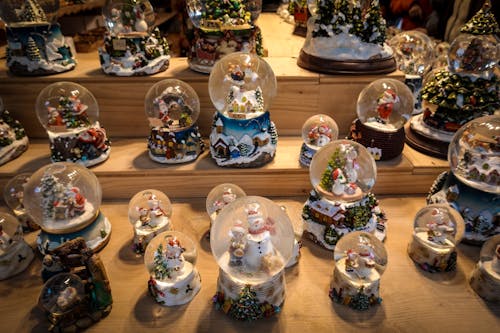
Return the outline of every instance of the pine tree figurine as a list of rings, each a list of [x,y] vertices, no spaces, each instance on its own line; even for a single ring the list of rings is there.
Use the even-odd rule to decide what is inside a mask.
[[[55,218],[55,210],[54,203],[56,195],[57,178],[51,174],[45,174],[41,179],[42,206],[43,213],[44,219],[50,220]]]
[[[28,40],[26,48],[26,52],[29,60],[34,62],[41,61],[41,58],[40,51],[36,43],[32,37],[28,37]]]
[[[43,10],[36,0],[26,0],[24,4],[24,7],[19,16],[22,21],[31,22],[46,22],[47,20],[45,12]]]
[[[496,20],[494,15],[491,11],[491,5],[489,0],[487,0],[484,5],[483,8],[478,11],[460,30],[462,33],[466,33],[474,35],[496,35],[500,34],[500,28],[498,23]]]
[[[372,43],[383,45],[385,41],[386,37],[386,24],[385,20],[382,16],[379,3],[379,0],[370,0],[370,5],[366,14],[365,15],[363,35],[363,39],[365,42]]]

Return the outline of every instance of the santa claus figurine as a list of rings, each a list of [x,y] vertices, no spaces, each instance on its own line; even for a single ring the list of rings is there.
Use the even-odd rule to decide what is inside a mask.
[[[383,124],[387,124],[392,113],[394,108],[394,104],[400,101],[395,91],[391,89],[386,89],[382,94],[377,100],[377,112],[380,120]]]
[[[81,215],[85,210],[85,204],[86,200],[84,196],[81,193],[79,188],[77,187],[72,187],[70,191],[71,214],[72,218],[74,216]]]

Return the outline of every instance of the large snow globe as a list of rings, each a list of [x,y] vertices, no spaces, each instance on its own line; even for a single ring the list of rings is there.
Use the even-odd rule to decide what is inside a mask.
[[[160,304],[166,306],[172,306],[184,304],[189,302],[194,298],[201,288],[201,280],[200,275],[195,266],[197,256],[197,252],[195,244],[188,236],[180,232],[174,231],[165,231],[156,236],[149,244],[146,249],[144,260],[145,264],[150,276],[148,283],[148,289],[152,297]]]
[[[306,236],[316,243],[329,250],[333,250],[339,239],[350,232],[357,231],[365,231],[373,234],[381,240],[385,239],[386,234],[385,225],[385,216],[371,190],[375,184],[376,176],[376,165],[372,156],[365,147],[358,143],[350,140],[336,140],[321,148],[314,156],[309,169],[311,183],[314,188],[311,192],[303,208],[302,217],[304,221],[304,232]]]
[[[500,234],[492,237],[487,241],[484,244],[481,249],[479,260],[474,269],[470,277],[470,284],[473,290],[481,297],[489,301],[496,302],[500,302]]]
[[[491,10],[490,2],[486,1],[481,10],[476,13],[473,18],[461,28],[461,33],[451,44],[448,54],[448,66],[436,71],[427,81],[422,90],[422,103],[423,113],[412,118],[407,135],[407,141],[412,147],[425,153],[445,159],[448,151],[448,146],[457,130],[469,121],[482,116],[494,114],[500,107],[500,81],[496,72],[499,57],[498,36],[500,29]]]
[[[301,164],[307,167],[309,166],[313,156],[319,149],[334,140],[337,140],[339,131],[336,123],[330,116],[323,114],[319,114],[309,117],[302,126],[302,137],[303,143],[301,147],[299,160]]]
[[[171,229],[171,225],[172,205],[167,195],[160,191],[153,189],[148,189],[136,193],[129,202],[128,211],[129,222],[133,225],[134,229],[133,249],[135,253],[143,254],[148,244],[154,237],[160,233]]]
[[[285,277],[283,271],[293,252],[294,232],[291,221],[284,210],[280,206],[268,199],[256,196],[246,196],[236,200],[221,211],[212,225],[210,239],[211,249],[216,261],[220,268],[216,294],[213,298],[217,308],[222,308],[225,313],[239,320],[255,320],[279,312],[285,297]]]
[[[99,116],[99,108],[96,98],[88,89],[76,83],[63,81],[51,84],[44,88],[39,94],[36,101],[36,110],[39,121],[46,130],[49,137],[51,154],[51,161],[56,162],[65,161],[76,162],[88,167],[105,161],[109,156],[111,150],[105,129],[101,127],[98,120]]]
[[[261,11],[262,1],[236,0],[229,1],[213,0],[188,0],[186,3],[188,14],[194,26],[193,37],[191,41],[191,51],[188,55],[188,62],[191,69],[203,73],[210,73],[213,67],[218,60],[226,55],[236,52],[247,52],[263,56],[262,35],[259,28],[255,25],[255,21],[258,17]]]
[[[107,74],[121,76],[149,75],[164,71],[168,68],[170,58],[167,40],[161,34],[158,28],[154,28],[155,20],[154,10],[149,0],[107,0],[102,12],[107,30],[104,39],[104,46],[98,49],[102,70]]]
[[[23,127],[19,121],[15,120],[5,108],[1,96],[0,99],[0,166],[20,156],[28,147],[28,138]]]
[[[405,136],[404,125],[409,119],[413,110],[414,99],[411,91],[405,84],[398,80],[385,78],[376,80],[371,83],[362,90],[358,97],[357,104],[357,111],[358,117],[352,124],[350,132],[350,138],[366,147],[376,160],[384,160],[391,159],[400,155],[403,151],[405,140]]]
[[[33,220],[26,210],[24,206],[24,188],[26,184],[31,176],[31,173],[20,173],[9,180],[5,185],[3,191],[3,195],[4,201],[11,210],[14,216],[17,218],[25,232],[36,230],[40,228]]]
[[[463,219],[458,212],[448,205],[442,204],[431,204],[418,211],[415,217],[413,229],[413,235],[408,247],[408,253],[411,259],[422,269],[429,272],[447,272],[456,270],[457,253],[456,248],[462,237],[464,230],[464,224]]]
[[[390,39],[388,43],[393,50],[398,69],[405,73],[405,84],[409,87],[413,94],[415,103],[413,113],[419,113],[421,110],[421,102],[420,93],[422,86],[422,81],[424,76],[430,69],[433,63],[435,57],[434,52],[434,44],[428,35],[422,32],[415,30],[405,31],[399,33]]]
[[[456,132],[449,146],[448,159],[452,171],[445,172],[438,176],[433,185],[427,198],[427,202],[448,203],[462,214],[465,223],[464,242],[480,244],[493,235],[500,233],[500,226],[498,222],[500,218],[500,208],[498,201],[500,190],[500,115],[492,115],[475,119],[466,124]]]
[[[239,52],[226,56],[215,65],[210,75],[209,82],[209,91],[210,97],[217,111],[214,116],[210,138],[210,150],[212,157],[219,166],[242,167],[254,167],[261,166],[273,160],[275,155],[278,137],[276,127],[270,119],[269,107],[277,92],[277,82],[273,71],[269,64],[259,57],[252,54]]]
[[[388,261],[387,251],[381,241],[372,234],[364,232],[354,232],[343,237],[338,243],[334,253],[335,266],[331,283],[330,296],[334,302],[346,305],[356,310],[367,310],[374,305],[380,304],[382,300],[379,293],[380,283],[380,279],[386,268]]]
[[[24,241],[22,227],[19,223],[16,218],[9,214],[0,212],[0,280],[3,280],[15,275],[25,270],[31,262],[34,257],[33,249]]]
[[[238,199],[238,198],[246,196],[245,192],[242,188],[235,184],[229,183],[224,183],[218,185],[211,189],[207,196],[206,201],[206,210],[209,216],[210,220],[210,226],[211,226],[221,211],[231,203]],[[210,236],[210,230],[207,234],[208,239]]]
[[[109,239],[111,229],[111,225],[108,220],[100,211],[102,196],[101,187],[97,178],[90,170],[78,164],[66,162],[58,162],[41,167],[31,176],[24,189],[24,205],[27,212],[42,229],[37,239],[37,245],[42,254],[57,247],[66,241],[80,237],[84,238],[89,248],[96,251],[104,247]]]
[[[161,163],[172,164],[183,163],[195,160],[204,149],[204,144],[196,122],[199,116],[200,110],[200,102],[198,96],[192,87],[188,84],[182,81],[175,79],[167,79],[156,83],[148,91],[145,98],[145,108],[151,131],[148,141],[149,156],[153,161]]]
[[[55,74],[71,70],[75,67],[76,62],[56,20],[59,7],[59,0],[1,0],[0,5],[0,18],[6,23],[7,41],[7,66],[12,73],[18,75],[33,76]]]

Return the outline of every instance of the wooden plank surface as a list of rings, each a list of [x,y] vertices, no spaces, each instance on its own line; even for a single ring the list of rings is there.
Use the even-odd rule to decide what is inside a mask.
[[[381,305],[364,312],[357,312],[329,301],[328,290],[333,268],[332,254],[307,240],[303,241],[302,254],[298,265],[286,270],[287,294],[281,314],[274,318],[251,323],[238,322],[227,317],[213,308],[211,298],[215,292],[218,267],[211,253],[209,243],[203,236],[209,226],[204,199],[174,200],[173,213],[173,227],[193,238],[198,246],[198,257],[197,266],[202,278],[202,288],[198,295],[187,305],[175,307],[163,307],[157,304],[148,296],[146,284],[148,277],[142,258],[134,255],[130,249],[133,231],[127,219],[127,202],[106,202],[101,209],[114,226],[110,242],[100,253],[110,279],[114,301],[113,308],[109,316],[90,328],[85,332],[221,332],[400,332],[494,332],[500,325],[500,305],[485,302],[473,292],[468,283],[468,277],[479,256],[480,248],[459,244],[457,272],[444,274],[422,272],[416,267],[406,253],[406,247],[411,235],[413,216],[424,204],[424,197],[389,197],[381,198],[381,205],[388,215],[388,237],[385,243],[389,258],[389,264],[381,280]],[[47,323],[42,313],[36,306],[38,296],[43,284],[40,277],[41,259],[39,254],[27,270],[14,278],[0,282],[0,315],[4,329],[14,332],[46,332]],[[305,197],[290,198],[275,198],[278,203],[286,206],[291,219],[298,220]],[[32,245],[36,233],[26,236]]]

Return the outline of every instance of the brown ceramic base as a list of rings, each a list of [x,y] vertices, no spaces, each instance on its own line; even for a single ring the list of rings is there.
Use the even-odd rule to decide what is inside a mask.
[[[330,74],[383,74],[390,73],[396,70],[396,61],[392,56],[388,58],[367,60],[356,60],[344,61],[330,60],[310,55],[301,50],[297,63],[301,67],[312,71]]]
[[[410,122],[405,124],[406,139],[406,143],[413,148],[425,154],[442,159],[446,160],[448,152],[448,144],[449,143],[429,138],[422,135],[411,129]]]
[[[361,144],[367,148],[376,148],[380,149],[380,155],[374,156],[375,160],[388,160],[399,156],[403,151],[405,139],[405,132],[403,128],[401,128],[395,132],[385,132],[376,130],[364,124],[357,118],[351,125],[351,130],[348,138]],[[374,152],[370,151],[373,156]]]

